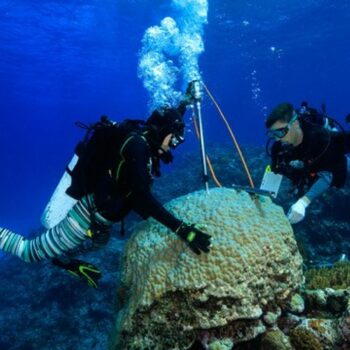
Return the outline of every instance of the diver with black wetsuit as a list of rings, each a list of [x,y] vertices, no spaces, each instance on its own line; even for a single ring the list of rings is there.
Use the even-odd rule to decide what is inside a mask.
[[[350,133],[346,131],[341,131],[331,130],[323,126],[311,122],[307,119],[301,117],[291,104],[286,103],[282,103],[271,112],[266,121],[266,125],[269,137],[275,140],[271,150],[271,168],[275,173],[279,173],[288,177],[299,190],[300,197],[297,202],[293,204],[288,213],[288,218],[293,225],[304,218],[306,209],[311,202],[332,186],[339,188],[344,186],[350,170],[350,160],[346,155],[350,150]]]
[[[190,99],[186,98],[177,109],[167,108],[161,111],[154,111],[142,128],[137,128],[126,135],[119,149],[117,159],[107,162],[115,164],[99,178],[93,193],[88,193],[81,198],[77,196],[79,200],[60,223],[38,236],[30,239],[6,229],[0,228],[0,249],[8,253],[15,255],[26,262],[35,262],[47,259],[53,259],[54,264],[87,281],[90,286],[97,287],[98,280],[101,276],[101,272],[93,265],[70,257],[76,253],[85,241],[91,239],[95,248],[103,246],[107,243],[113,223],[120,221],[131,211],[135,211],[143,218],[152,217],[176,233],[197,254],[204,252],[209,252],[211,236],[197,229],[194,225],[189,225],[183,222],[165,209],[152,194],[151,187],[154,176],[160,176],[160,160],[166,164],[171,162],[173,158],[171,150],[184,141],[184,125],[183,116]],[[66,191],[73,196],[76,191],[73,185]],[[107,143],[111,141],[106,139]]]

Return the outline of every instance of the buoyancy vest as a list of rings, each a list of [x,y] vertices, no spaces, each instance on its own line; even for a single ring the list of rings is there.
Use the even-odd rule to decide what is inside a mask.
[[[120,123],[113,122],[105,118],[101,118],[101,121],[88,127],[84,139],[77,144],[75,151],[79,158],[74,168],[68,172],[71,176],[71,185],[65,192],[73,198],[79,200],[86,195],[96,191],[99,181],[103,178],[110,178],[116,180],[118,169],[122,159],[120,151],[124,144],[129,140],[132,135],[141,135],[143,130],[141,121],[126,120]]]
[[[279,172],[288,176],[289,171],[289,177],[298,176],[310,176],[321,171],[326,171],[331,172],[333,177],[332,182],[332,186],[339,187],[343,187],[345,183],[347,175],[347,162],[345,154],[350,151],[350,135],[348,132],[336,131],[331,131],[317,125],[304,121],[301,118],[300,123],[303,133],[303,140],[301,144],[295,147],[290,147],[286,152],[280,152],[283,148],[280,142],[276,143],[272,149],[273,167]],[[287,165],[294,160],[299,160],[303,162],[304,168],[300,170],[291,168]],[[277,169],[280,164],[284,164],[286,169]]]

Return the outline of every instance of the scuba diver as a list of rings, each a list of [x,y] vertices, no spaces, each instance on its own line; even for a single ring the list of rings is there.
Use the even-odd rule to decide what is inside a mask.
[[[87,134],[83,141],[78,144],[76,150],[79,160],[71,173],[71,186],[66,190],[67,194],[78,201],[63,220],[37,237],[30,239],[0,227],[0,249],[16,256],[28,263],[36,262],[47,259],[52,259],[53,264],[84,280],[91,286],[96,288],[101,274],[98,268],[89,263],[72,258],[87,241],[94,248],[99,248],[105,245],[109,238],[112,225],[124,219],[130,211],[134,211],[144,219],[152,217],[177,234],[195,254],[209,253],[211,235],[202,232],[192,224],[185,223],[166,210],[156,199],[151,192],[151,185],[155,176],[160,176],[160,161],[168,165],[173,159],[172,150],[184,141],[185,124],[183,118],[186,110],[186,106],[194,102],[188,88],[186,95],[177,108],[166,108],[154,111],[146,121],[127,120],[118,124],[103,116],[100,121],[88,128]]]
[[[290,179],[296,188],[299,198],[289,209],[287,216],[291,224],[295,224],[304,219],[306,209],[312,201],[332,186],[339,188],[344,187],[350,168],[350,160],[346,155],[350,150],[350,133],[346,131],[333,119],[326,115],[324,105],[321,113],[312,108],[308,107],[307,103],[303,102],[301,107],[298,111],[290,103],[282,103],[275,107],[267,118],[265,123],[269,139],[274,141],[270,148],[271,168],[274,173],[284,175]]]

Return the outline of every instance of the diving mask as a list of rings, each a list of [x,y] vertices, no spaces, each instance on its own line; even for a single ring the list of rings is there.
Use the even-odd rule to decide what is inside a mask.
[[[281,139],[287,135],[293,123],[297,120],[298,116],[296,112],[294,110],[293,115],[293,117],[292,118],[285,127],[280,128],[276,129],[271,129],[267,131],[267,133],[268,137],[274,139],[278,140]]]

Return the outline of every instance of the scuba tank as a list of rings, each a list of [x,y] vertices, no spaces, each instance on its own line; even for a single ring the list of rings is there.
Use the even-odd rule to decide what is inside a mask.
[[[85,180],[82,171],[85,165],[81,163],[91,156],[91,149],[95,147],[90,147],[91,141],[94,137],[95,131],[117,125],[117,123],[109,120],[107,116],[101,116],[99,121],[91,125],[87,125],[80,122],[76,122],[75,125],[87,131],[86,132],[84,138],[76,145],[74,155],[68,165],[48,203],[45,208],[41,217],[41,222],[44,227],[48,229],[56,225],[65,218],[69,211],[86,193],[85,183],[80,183]]]
[[[324,128],[329,131],[340,131],[338,130],[344,131],[343,127],[333,118],[328,115],[327,112],[326,105],[323,103],[320,110],[310,107],[307,101],[303,101],[299,110],[298,111],[299,116],[305,121],[311,124],[322,126]]]
[[[117,163],[120,148],[125,139],[131,132],[135,132],[143,128],[144,122],[140,120],[131,120],[127,119],[119,123],[110,120],[105,116],[101,116],[100,121],[90,125],[86,125],[76,121],[76,126],[86,130],[84,138],[77,144],[74,155],[67,167],[59,183],[49,201],[41,217],[41,223],[47,228],[53,227],[66,217],[69,211],[78,201],[87,195],[95,192],[98,183],[100,179],[106,176],[110,176],[110,172],[114,173]]]
[[[69,196],[66,192],[67,188],[69,188],[71,184],[71,178],[70,173],[73,169],[77,163],[79,158],[75,153],[73,157],[67,167],[51,197],[42,214],[41,218],[41,222],[44,227],[48,229],[52,228],[65,218],[69,211],[77,202],[77,200]]]

